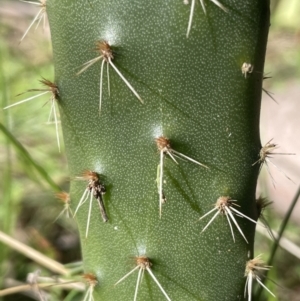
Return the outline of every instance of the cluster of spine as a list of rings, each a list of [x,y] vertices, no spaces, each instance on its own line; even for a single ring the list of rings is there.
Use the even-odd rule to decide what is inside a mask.
[[[103,223],[108,221],[109,217],[106,212],[104,196],[106,188],[102,180],[102,176],[96,172],[91,170],[85,170],[78,178],[87,182],[86,188],[73,213],[70,206],[71,201],[68,193],[62,192],[56,196],[64,202],[64,208],[58,218],[63,215],[75,217],[79,209],[89,200],[89,206],[86,226],[85,237],[88,238],[90,220],[92,212],[92,205],[94,198],[98,202]],[[105,63],[107,67],[107,73],[108,93],[110,93],[109,67],[112,67],[120,78],[142,105],[144,102],[142,98],[120,71],[113,62],[115,55],[109,41],[95,41],[97,56],[93,59],[85,63],[77,75],[82,73],[95,63],[101,62],[100,77],[99,114],[101,110],[102,98],[102,86],[104,70]],[[157,182],[159,206],[159,218],[162,218],[162,207],[167,198],[163,189],[164,160],[165,156],[169,156],[178,165],[177,158],[190,162],[208,170],[208,166],[172,148],[170,139],[162,135],[156,138],[155,141],[159,155],[159,163],[157,169]],[[214,204],[214,208],[199,218],[200,221],[212,213],[214,213],[214,215],[202,230],[203,233],[219,215],[225,216],[229,225],[233,241],[235,240],[232,222],[248,245],[248,240],[241,229],[235,217],[245,218],[256,224],[257,222],[244,214],[238,210],[238,201],[227,195],[220,195]],[[137,300],[138,290],[145,271],[147,271],[167,300],[171,300],[166,292],[151,270],[152,262],[145,254],[136,256],[135,261],[135,267],[114,284],[119,284],[134,272],[138,270],[138,274],[134,296],[134,301]],[[245,297],[248,293],[248,300],[251,301],[253,279],[263,286],[269,293],[273,295],[263,284],[260,277],[261,272],[270,268],[264,264],[259,255],[255,258],[250,260],[245,263],[245,275],[246,279],[245,290]],[[60,98],[59,87],[55,83],[42,78],[41,83],[46,87],[43,89],[31,89],[27,92],[37,91],[41,91],[41,93],[9,106],[7,108],[30,100],[50,92],[51,109],[50,116],[53,112],[56,127],[57,139],[59,149],[60,151],[60,145],[58,133],[58,119],[55,107],[55,103],[59,104]],[[270,160],[271,156],[278,153],[273,152],[278,146],[269,140],[261,149],[258,155],[258,160],[252,164],[260,164],[260,169],[265,164],[269,172],[268,163],[272,163]],[[99,282],[93,273],[84,274],[84,278],[88,284],[88,288],[83,301],[89,301],[93,300],[93,291],[95,287]],[[36,4],[40,6],[40,10],[22,37],[21,42],[35,22],[39,23],[46,18],[46,0],[40,0],[40,3],[27,1],[25,2]],[[244,63],[241,67],[242,75],[247,79],[253,73],[254,67],[251,63]],[[187,32],[187,38],[191,29],[196,0],[191,0],[191,6]],[[262,198],[257,201],[258,212],[261,213],[267,204]],[[218,0],[210,0],[225,12],[229,12]],[[205,14],[206,13],[204,1],[199,0]]]

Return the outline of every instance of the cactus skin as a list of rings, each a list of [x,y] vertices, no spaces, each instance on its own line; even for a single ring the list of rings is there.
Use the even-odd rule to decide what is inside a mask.
[[[206,16],[197,1],[189,38],[185,38],[191,5],[184,5],[183,1],[97,0],[47,0],[47,11],[52,35],[56,83],[60,93],[59,105],[71,178],[81,175],[83,171],[90,170],[101,174],[106,190],[104,201],[109,220],[103,223],[97,203],[94,199],[88,238],[84,238],[89,204],[82,205],[76,216],[81,236],[85,272],[96,274],[98,282],[94,292],[95,301],[133,300],[137,276],[135,272],[117,286],[113,285],[135,266],[134,257],[146,255],[152,262],[151,269],[172,301],[199,300],[203,301],[228,300],[243,300],[245,264],[253,255],[255,225],[246,219],[235,217],[250,244],[245,241],[234,226],[235,240],[234,244],[226,218],[219,215],[204,233],[200,233],[210,218],[196,221],[211,209],[220,196],[227,195],[238,201],[240,212],[257,220],[255,193],[259,165],[251,166],[257,160],[260,148],[259,121],[264,60],[269,22],[269,0],[221,0],[222,4],[229,10],[227,14],[210,1],[206,1]],[[99,117],[99,81],[101,60],[78,76],[74,75],[81,69],[83,64],[99,55],[92,50],[97,40],[109,41],[115,51],[114,63],[143,99],[144,104],[140,103],[116,73],[110,68],[111,95],[108,97],[106,71],[103,80],[103,98],[101,113]],[[171,140],[172,148],[206,165],[208,170],[191,162],[178,159],[178,165],[165,155],[164,162],[164,190],[167,200],[160,219],[156,178],[159,155],[154,140],[162,135]],[[139,288],[138,300],[167,300],[146,272]],[[73,213],[88,183],[73,180],[70,191]],[[253,64],[255,70],[245,78],[240,69],[244,62]]]

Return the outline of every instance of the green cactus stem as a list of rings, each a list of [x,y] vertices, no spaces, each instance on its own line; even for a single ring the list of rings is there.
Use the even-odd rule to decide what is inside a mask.
[[[77,177],[87,170],[99,175],[106,192],[103,196],[103,204],[108,220],[104,223],[98,206],[89,207],[89,202],[81,204],[76,216],[81,237],[83,259],[85,272],[96,276],[89,300],[99,301],[152,300],[192,301],[243,300],[244,296],[246,262],[253,258],[255,223],[258,217],[255,195],[259,164],[251,165],[256,161],[261,148],[259,132],[259,122],[264,60],[269,23],[269,0],[221,0],[221,10],[217,1],[188,1],[94,0],[89,2],[84,0],[47,0],[47,10],[53,43],[55,80],[60,92],[59,107],[71,179]],[[221,196],[230,196],[234,203],[224,208],[203,233],[209,219],[199,219],[212,209]],[[87,182],[73,180],[71,186],[72,211],[74,212],[87,188]],[[170,147],[157,149],[157,140],[161,137],[168,139]],[[192,5],[194,5],[192,21],[186,37]],[[92,202],[96,201],[93,193],[89,190]],[[90,217],[89,230],[86,236],[87,221]],[[228,208],[235,221],[229,219]],[[99,115],[99,98],[102,110]],[[99,47],[95,52],[95,42]]]

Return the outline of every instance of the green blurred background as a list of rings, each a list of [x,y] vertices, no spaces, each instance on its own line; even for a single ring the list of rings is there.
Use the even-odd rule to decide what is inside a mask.
[[[73,219],[60,218],[55,220],[63,208],[63,203],[55,197],[55,187],[37,171],[35,164],[40,165],[51,179],[63,190],[68,191],[69,183],[67,163],[63,146],[60,154],[58,150],[54,124],[47,124],[50,107],[47,95],[22,105],[0,112],[1,124],[9,131],[13,138],[0,131],[0,170],[1,174],[0,191],[0,230],[46,255],[64,264],[81,260],[80,246],[76,224]],[[265,93],[263,95],[261,117],[261,139],[263,145],[272,138],[280,147],[279,152],[297,153],[296,155],[275,157],[273,162],[298,184],[295,185],[274,167],[270,166],[271,172],[276,182],[276,189],[272,184],[272,180],[264,167],[259,178],[257,194],[270,199],[273,203],[264,213],[272,229],[277,230],[295,194],[300,181],[299,169],[300,165],[300,119],[298,115],[300,111],[300,20],[300,0],[271,0],[272,16],[265,69],[266,76],[272,77],[264,81],[264,88],[272,94],[276,102]],[[38,80],[44,77],[50,80],[54,79],[50,33],[48,26],[43,30],[42,23],[36,30],[32,29],[20,45],[19,40],[38,11],[36,6],[12,0],[8,1],[0,0],[0,104],[1,108],[35,94],[16,95],[32,88],[42,88]],[[294,208],[292,217],[284,233],[288,245],[278,249],[269,278],[267,285],[280,301],[300,301],[300,239],[299,231],[300,218],[300,205]],[[0,243],[0,290],[26,281],[27,275],[39,269],[44,276],[52,276],[51,272],[17,252]],[[264,253],[263,258],[267,260],[274,241],[267,236],[258,233],[256,239],[255,254]],[[66,291],[51,289],[47,300],[66,300]],[[37,295],[27,296],[19,294],[4,297],[0,300],[40,300]],[[24,151],[15,144],[12,139],[19,140],[34,161],[29,160]],[[259,300],[276,300],[271,295],[263,294]]]

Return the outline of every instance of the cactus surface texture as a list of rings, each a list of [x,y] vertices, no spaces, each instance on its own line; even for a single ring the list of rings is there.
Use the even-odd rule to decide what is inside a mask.
[[[95,301],[154,300],[191,301],[244,300],[245,272],[246,263],[253,258],[254,233],[258,216],[255,200],[256,183],[260,164],[253,165],[259,158],[260,148],[259,123],[264,61],[269,24],[269,0],[234,0],[210,1],[154,0],[150,1],[132,0],[47,0],[46,11],[50,25],[54,54],[55,80],[59,93],[57,97],[71,179],[71,205],[80,230],[84,268],[87,275],[93,275],[93,297]]]

